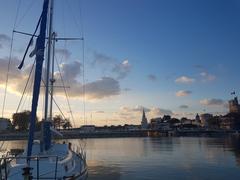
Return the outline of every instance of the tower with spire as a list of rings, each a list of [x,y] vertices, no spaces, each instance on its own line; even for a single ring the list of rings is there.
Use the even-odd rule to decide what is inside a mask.
[[[147,129],[148,128],[148,124],[147,120],[144,109],[143,110],[142,118],[141,125],[142,130],[143,129]]]

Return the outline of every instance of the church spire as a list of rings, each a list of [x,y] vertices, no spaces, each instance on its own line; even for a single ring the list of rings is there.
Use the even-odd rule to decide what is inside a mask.
[[[148,125],[147,119],[145,113],[144,109],[143,107],[143,112],[142,116],[141,127],[143,129],[147,129]]]

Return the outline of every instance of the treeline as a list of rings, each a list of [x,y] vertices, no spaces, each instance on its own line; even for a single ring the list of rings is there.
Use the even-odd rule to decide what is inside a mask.
[[[23,112],[15,113],[12,116],[12,128],[16,130],[23,131],[24,131],[28,130],[29,126],[30,119],[31,113],[30,111],[21,111]],[[54,129],[67,129],[72,128],[72,125],[69,119],[64,118],[60,115],[57,115],[53,117],[53,121],[52,121]],[[36,121],[36,129],[38,132],[41,128],[42,121],[39,121],[39,120],[38,116],[35,121]]]

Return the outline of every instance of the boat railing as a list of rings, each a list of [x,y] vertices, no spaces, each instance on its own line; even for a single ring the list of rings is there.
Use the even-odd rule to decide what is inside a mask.
[[[24,156],[4,156],[0,158],[0,180],[7,180],[10,178],[9,175],[9,168],[10,168],[12,164],[17,164],[18,159],[19,160],[28,160],[36,162],[36,173],[32,174],[31,172],[28,177],[33,180],[34,179],[40,180],[41,179],[53,179],[57,180],[57,169],[59,158],[58,156],[51,155],[45,156],[32,156],[28,157]],[[55,166],[53,170],[45,173],[44,174],[40,174],[40,161],[44,159],[48,159],[53,161],[53,164],[55,161]],[[27,162],[25,163],[23,163],[22,161],[21,165],[23,165],[25,164],[25,166],[23,166],[22,171],[18,173],[24,174],[24,170],[27,166],[28,167]],[[53,176],[51,177],[47,177],[45,176],[49,174],[53,174]],[[31,166],[30,169],[31,170],[32,170]],[[24,175],[23,178],[24,180]]]

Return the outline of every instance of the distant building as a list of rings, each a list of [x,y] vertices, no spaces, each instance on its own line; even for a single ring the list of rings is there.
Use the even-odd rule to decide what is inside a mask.
[[[237,97],[235,97],[235,98],[229,101],[229,112],[232,113],[240,113],[240,105],[239,105]]]
[[[195,118],[195,120],[194,124],[200,126],[201,122],[199,114],[197,114]]]
[[[201,122],[200,119],[200,117],[198,113],[195,118],[195,121],[199,123]]]
[[[84,125],[80,127],[80,131],[87,132],[94,132],[95,130],[95,126],[93,125]]]
[[[151,119],[150,126],[152,130],[171,130],[170,123],[167,121],[165,121],[160,117],[158,118]]]
[[[240,114],[238,113],[228,113],[227,115],[219,117],[220,121],[220,127],[221,129],[236,130],[240,130]]]
[[[144,109],[143,110],[142,118],[141,125],[142,130],[143,129],[147,129],[148,128],[148,124],[147,120]]]
[[[0,131],[3,131],[9,129],[11,126],[11,121],[9,119],[5,118],[0,118]]]
[[[208,113],[203,113],[205,114],[201,114],[200,117],[201,125],[204,127],[208,127],[208,123],[209,119],[213,118],[213,115]]]

